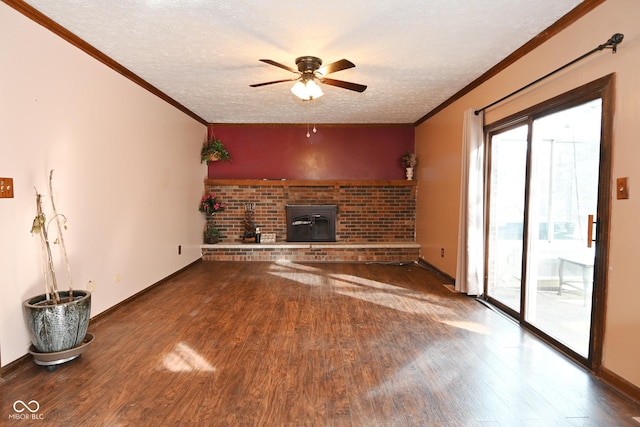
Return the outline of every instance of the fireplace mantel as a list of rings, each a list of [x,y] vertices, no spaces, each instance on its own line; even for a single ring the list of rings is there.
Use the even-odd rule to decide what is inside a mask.
[[[265,186],[288,187],[359,187],[357,186],[370,187],[403,186],[414,186],[417,181],[409,180],[299,180],[277,179],[205,179],[204,184],[211,186],[221,185],[244,186]]]

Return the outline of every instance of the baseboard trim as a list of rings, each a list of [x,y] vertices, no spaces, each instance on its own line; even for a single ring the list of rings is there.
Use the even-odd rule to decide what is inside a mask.
[[[598,377],[600,380],[608,385],[619,393],[637,403],[640,403],[640,387],[636,386],[608,369],[602,367],[598,373]]]
[[[122,301],[102,312],[91,318],[90,321],[89,326],[93,326],[114,312],[125,306],[134,300],[142,296],[168,281],[189,268],[203,261],[204,259],[200,258],[151,285],[136,293]]]
[[[421,257],[419,257],[418,262],[418,264],[427,269],[431,271],[442,278],[442,279],[446,281],[446,284],[455,284],[455,278],[454,278],[440,270],[436,267],[425,260]]]
[[[24,366],[26,363],[31,361],[31,357],[28,353],[23,356],[15,360],[0,368],[0,382],[4,382],[4,380],[18,371],[20,367]]]
[[[89,327],[93,326],[106,318],[111,314],[136,299],[163,284],[172,278],[193,266],[203,261],[201,257],[191,263],[153,284],[115,305],[91,318],[89,322]],[[31,361],[31,357],[28,353],[23,356],[7,364],[6,366],[0,367],[0,382],[17,371],[21,367],[25,364]]]

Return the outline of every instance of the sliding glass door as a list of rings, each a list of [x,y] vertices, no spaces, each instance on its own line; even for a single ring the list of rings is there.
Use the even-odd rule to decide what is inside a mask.
[[[490,220],[488,230],[488,261],[487,265],[488,287],[487,295],[516,312],[520,313],[522,281],[522,262],[524,235],[526,173],[528,128],[525,124],[493,135],[491,139],[489,160],[490,164]]]
[[[594,267],[597,253],[596,220],[598,216],[601,163],[601,132],[603,104],[600,98],[570,102],[563,108],[556,106],[547,112],[527,116],[488,133],[488,207],[485,297],[528,326],[586,360],[590,358],[592,334],[592,306],[594,286]]]
[[[527,278],[526,313],[525,320],[585,357],[588,356],[591,323],[591,312],[595,251],[593,223],[597,210],[600,142],[601,100],[597,99],[535,120],[533,124],[528,219]]]

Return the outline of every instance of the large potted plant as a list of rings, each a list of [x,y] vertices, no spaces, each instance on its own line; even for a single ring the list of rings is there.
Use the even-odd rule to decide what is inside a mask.
[[[59,364],[74,359],[84,351],[94,336],[87,334],[91,305],[91,293],[85,290],[73,290],[70,266],[62,230],[66,228],[66,217],[56,211],[52,187],[53,169],[49,176],[49,186],[52,215],[48,221],[42,207],[42,195],[36,190],[36,216],[33,221],[31,233],[40,237],[45,288],[45,293],[23,301],[23,313],[32,344],[31,353],[36,364],[43,365],[52,371]],[[68,291],[59,291],[51,242],[52,230],[55,234],[54,244],[58,247],[67,272]]]
[[[222,142],[214,137],[204,142],[201,151],[201,162],[222,161],[231,160],[231,156]]]

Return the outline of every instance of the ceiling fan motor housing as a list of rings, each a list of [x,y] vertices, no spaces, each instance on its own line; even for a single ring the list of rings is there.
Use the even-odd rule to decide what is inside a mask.
[[[319,69],[322,64],[322,59],[312,56],[303,56],[297,58],[295,62],[296,62],[299,71],[303,74],[312,74]]]

